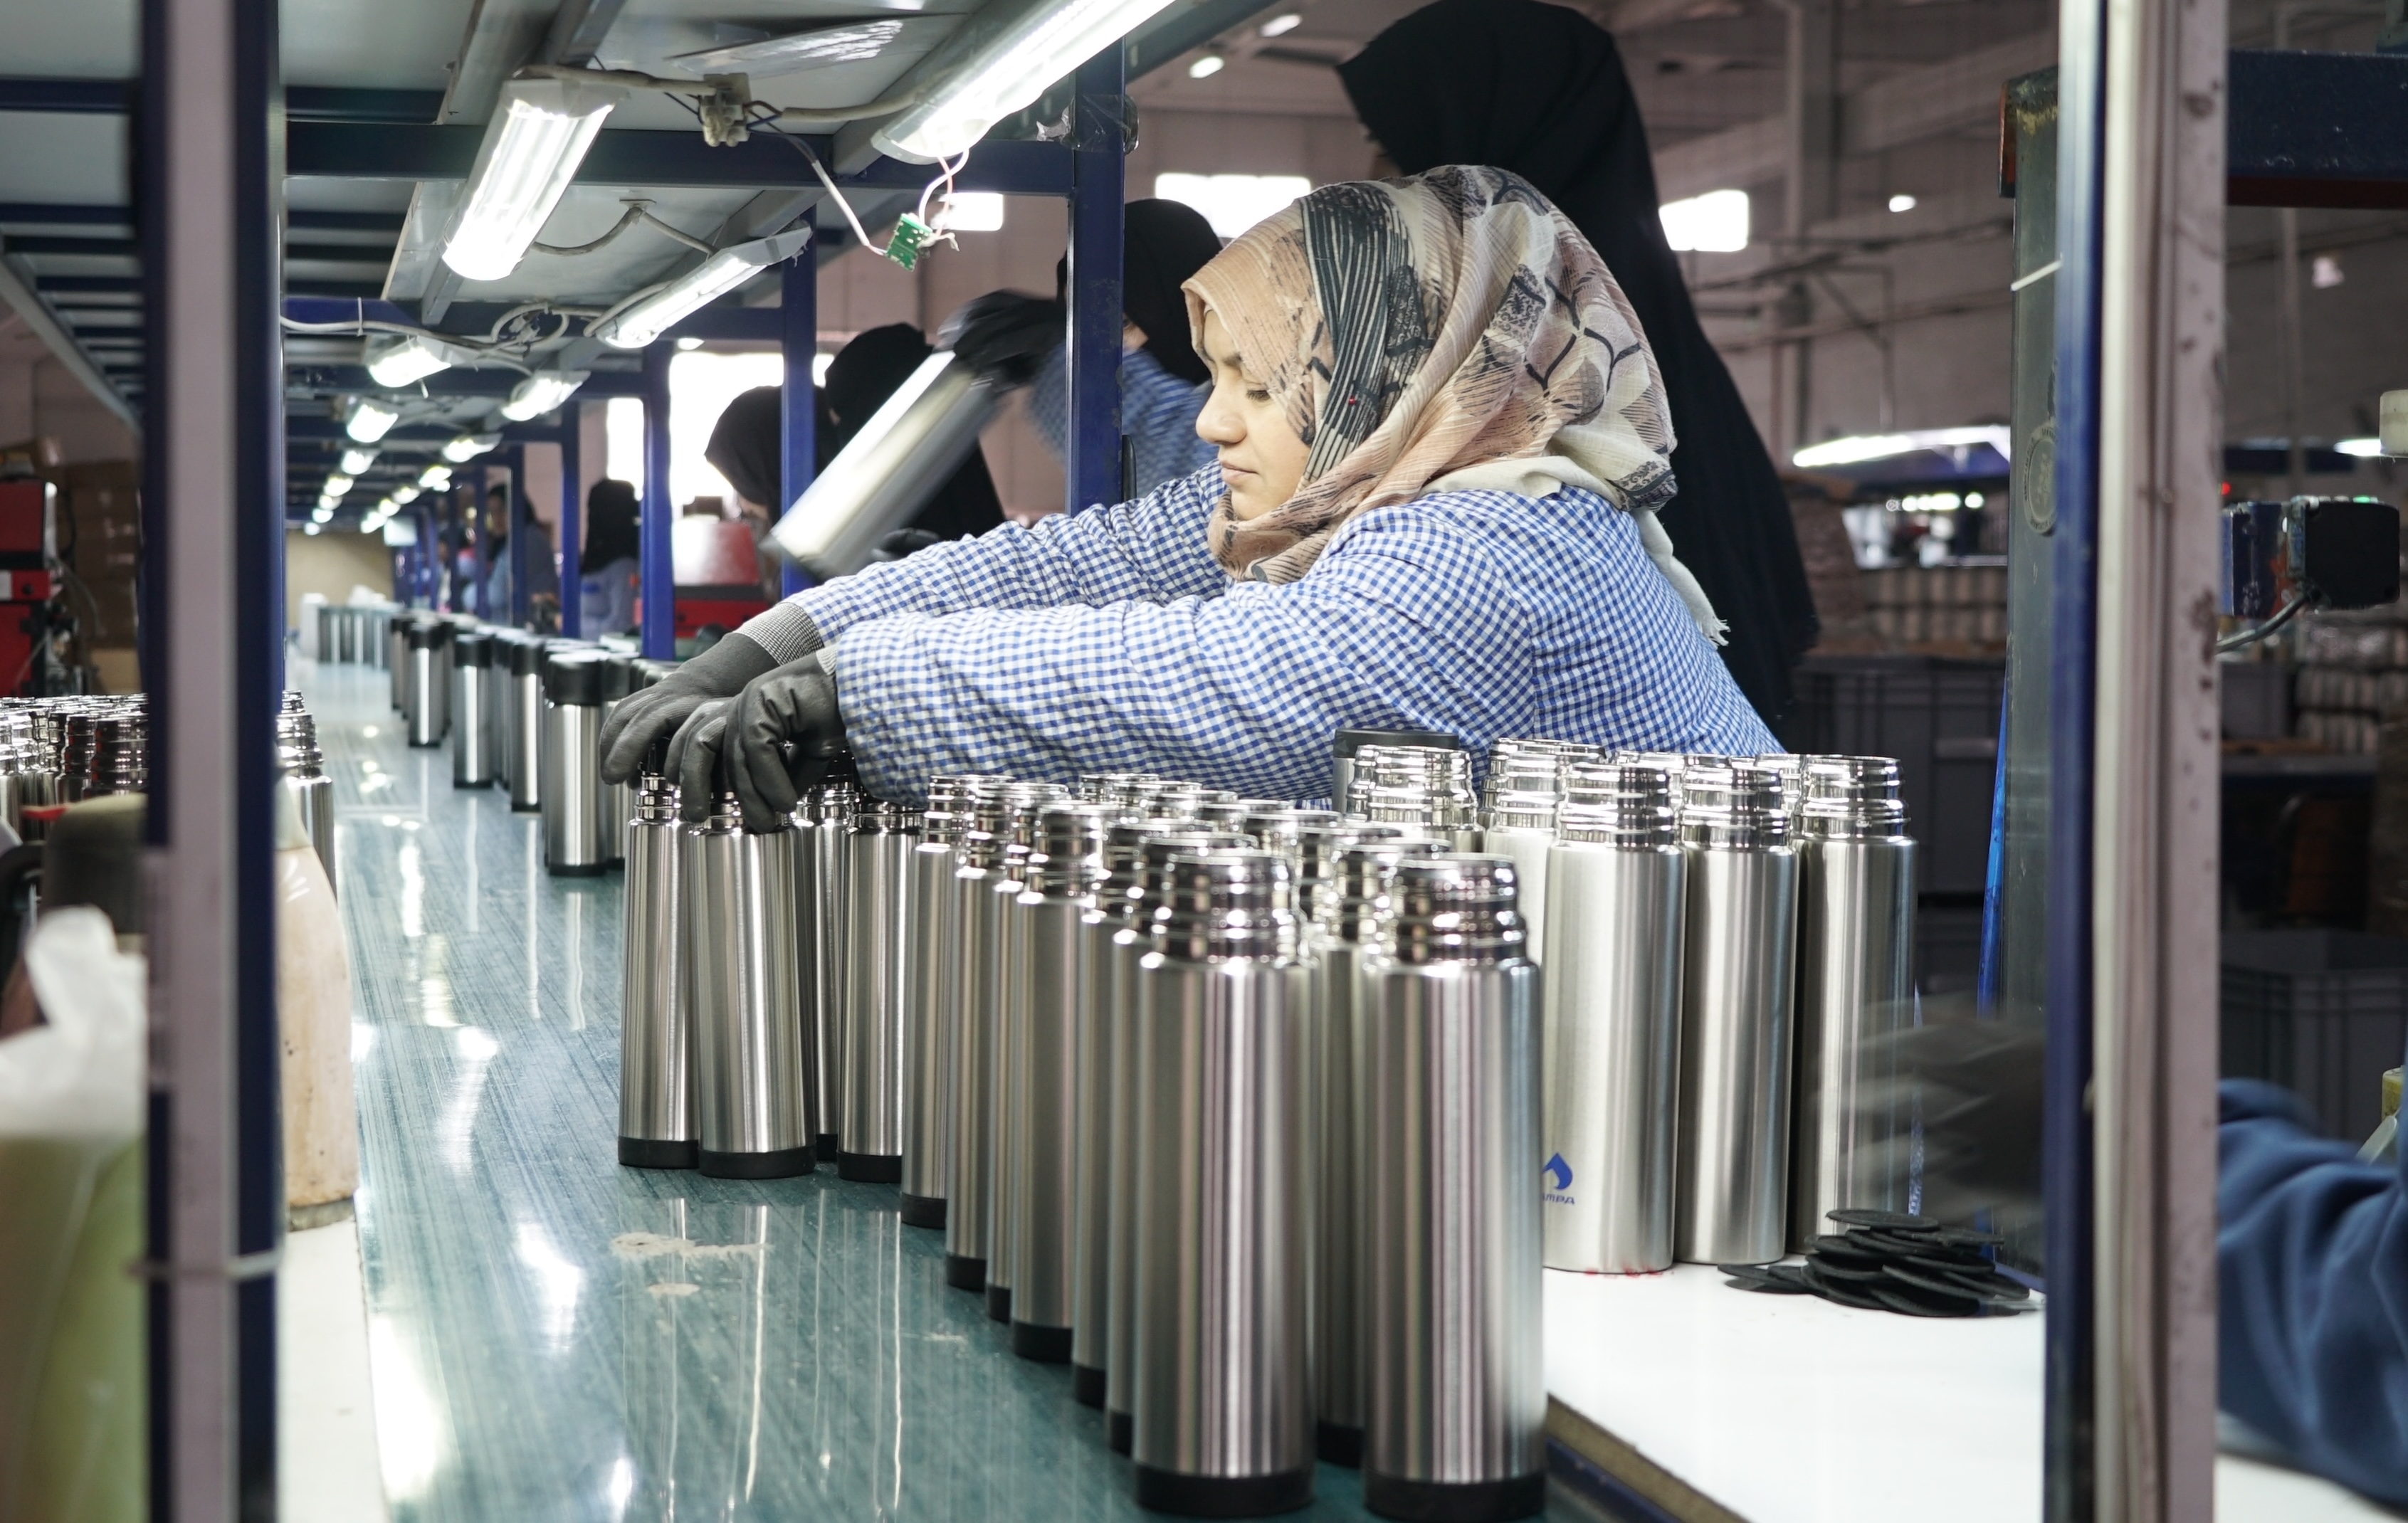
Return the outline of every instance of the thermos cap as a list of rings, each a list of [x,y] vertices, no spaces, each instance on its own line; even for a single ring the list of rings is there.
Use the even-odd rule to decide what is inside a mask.
[[[1449,733],[1410,730],[1340,729],[1334,733],[1334,755],[1340,760],[1354,759],[1367,747],[1417,747],[1451,750],[1460,748],[1459,737]]]
[[[414,621],[408,626],[406,637],[408,649],[439,649],[451,643],[453,633],[452,625],[437,619],[426,619]]]
[[[605,703],[624,698],[638,688],[635,667],[639,658],[610,653],[599,664],[600,701]]]
[[[462,630],[455,634],[453,642],[453,662],[455,668],[491,668],[496,638],[492,632],[477,630]]]
[[[543,672],[545,697],[554,705],[597,706],[602,703],[602,653],[592,650],[552,651]]]
[[[508,665],[512,676],[540,676],[546,662],[548,644],[543,638],[529,635],[511,640],[508,646]]]

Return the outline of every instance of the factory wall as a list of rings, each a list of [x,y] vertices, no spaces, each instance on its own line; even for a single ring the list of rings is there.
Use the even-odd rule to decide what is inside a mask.
[[[285,537],[287,617],[288,628],[298,628],[303,595],[313,592],[337,605],[348,604],[354,587],[364,587],[380,598],[392,596],[392,555],[380,536],[338,531],[313,535],[289,529]]]

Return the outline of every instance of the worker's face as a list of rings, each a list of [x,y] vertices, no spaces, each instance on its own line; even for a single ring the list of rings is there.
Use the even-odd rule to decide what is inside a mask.
[[[1212,388],[1196,424],[1198,436],[1218,448],[1220,464],[1230,493],[1232,515],[1240,521],[1254,519],[1287,502],[1297,491],[1310,451],[1262,378],[1247,373],[1217,314],[1207,308],[1201,334]]]

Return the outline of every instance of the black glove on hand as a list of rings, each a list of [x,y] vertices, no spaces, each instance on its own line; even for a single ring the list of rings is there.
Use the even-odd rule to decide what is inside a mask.
[[[603,782],[616,784],[631,780],[647,752],[655,742],[674,734],[700,705],[714,698],[734,698],[751,679],[776,667],[776,660],[757,643],[739,634],[730,634],[652,686],[623,698],[599,734],[600,775]]]
[[[678,783],[680,819],[690,824],[699,824],[709,816],[711,797],[726,786],[722,758],[726,726],[736,705],[734,697],[701,700],[689,713],[667,744],[664,776]]]
[[[1059,302],[1010,291],[996,291],[975,298],[949,319],[939,332],[939,348],[950,348],[961,361],[979,373],[996,376],[1011,385],[1025,385],[1034,377],[1039,362],[1065,337],[1065,309]]]
[[[802,790],[826,776],[831,760],[845,756],[844,729],[834,679],[814,655],[781,666],[751,681],[735,704],[726,744],[735,749],[734,779],[748,831],[771,831],[795,809]]]

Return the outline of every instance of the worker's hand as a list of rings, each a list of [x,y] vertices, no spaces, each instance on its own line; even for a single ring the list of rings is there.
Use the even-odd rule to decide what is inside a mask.
[[[2039,1211],[2044,1044],[2038,1025],[2014,1020],[1976,1018],[1969,999],[1925,999],[1922,1023],[1883,1040],[1866,1055],[1869,1069],[1887,1076],[1860,1084],[1858,1103],[1892,1132],[1890,1155],[1881,1166],[1902,1180],[1912,1139],[1902,1121],[1920,1104],[1924,1213],[1944,1221],[1963,1221],[1984,1209],[2019,1218]]]
[[[678,783],[680,819],[690,824],[699,824],[708,818],[712,796],[727,787],[723,761],[724,733],[735,704],[733,697],[704,700],[692,708],[666,744],[663,775]]]
[[[950,348],[960,360],[979,373],[995,376],[1012,385],[1025,385],[1034,377],[1039,362],[1064,339],[1065,310],[1059,302],[1010,291],[996,291],[973,299],[945,322],[939,333],[939,348]]]
[[[645,754],[656,741],[674,734],[702,705],[712,699],[735,697],[752,678],[773,668],[777,662],[758,644],[740,635],[729,635],[651,687],[637,691],[621,700],[599,735],[600,775],[604,783],[624,783],[635,776]]]
[[[830,761],[845,756],[844,729],[834,679],[815,655],[779,667],[751,681],[735,703],[728,743],[735,750],[734,785],[742,805],[747,831],[773,831],[795,810],[802,790],[815,785],[828,774]]]

